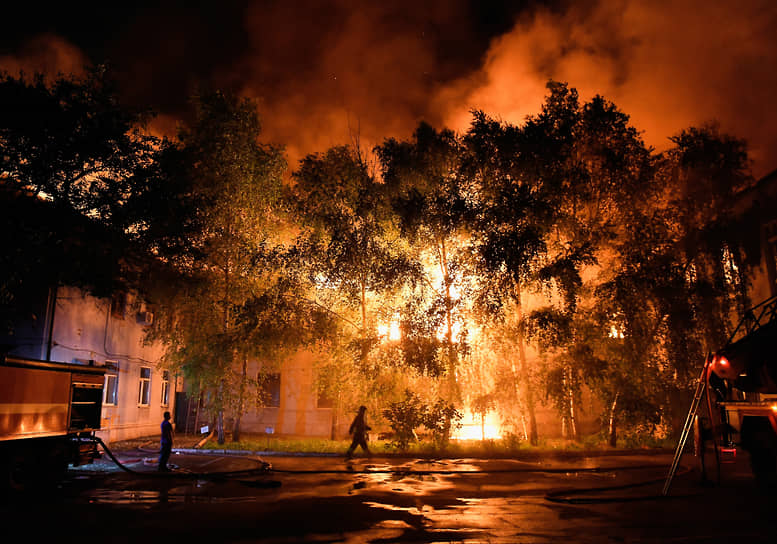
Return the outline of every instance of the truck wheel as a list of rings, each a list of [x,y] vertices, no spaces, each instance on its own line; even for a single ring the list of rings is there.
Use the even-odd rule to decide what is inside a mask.
[[[777,437],[767,417],[744,417],[741,429],[742,445],[749,453],[752,472],[758,484],[765,487],[777,487]]]

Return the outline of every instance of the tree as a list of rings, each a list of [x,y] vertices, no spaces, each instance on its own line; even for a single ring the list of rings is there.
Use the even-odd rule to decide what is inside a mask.
[[[548,195],[555,209],[554,224],[548,244],[549,258],[538,274],[540,281],[554,286],[559,301],[538,310],[530,319],[540,349],[546,353],[544,375],[547,392],[562,413],[562,423],[572,436],[577,436],[575,410],[583,381],[576,348],[580,331],[577,320],[587,320],[590,307],[578,312],[579,303],[590,296],[590,287],[583,286],[582,271],[606,267],[614,253],[614,244],[622,233],[630,213],[655,194],[653,158],[626,114],[599,95],[583,105],[578,102],[577,93],[563,84],[550,82],[551,93],[541,115],[527,121],[539,160],[552,167],[551,175],[543,176],[549,183]]]
[[[35,319],[35,315],[23,315],[30,307],[27,299],[36,288],[53,288],[65,284],[82,287],[102,297],[129,283],[134,272],[135,251],[130,249],[126,236],[125,207],[129,199],[143,188],[145,169],[154,163],[158,140],[141,132],[149,112],[131,109],[120,103],[107,70],[97,66],[84,78],[62,75],[49,81],[41,74],[16,77],[0,73],[0,189],[2,196],[3,241],[0,262],[0,310],[3,328],[10,330],[21,321]]]
[[[0,178],[3,184],[50,200],[56,204],[96,218],[107,224],[137,188],[132,184],[142,180],[135,175],[140,168],[153,162],[157,140],[141,132],[150,112],[130,109],[119,102],[114,86],[105,67],[94,67],[83,79],[61,76],[48,82],[42,74],[16,78],[3,74],[0,80],[0,103],[2,107],[0,130]]]
[[[613,215],[617,228],[609,246],[613,252],[601,274],[588,306],[576,323],[577,335],[574,348],[588,383],[606,404],[610,444],[615,445],[618,420],[628,421],[631,425],[667,423],[667,411],[674,422],[685,415],[671,412],[679,393],[687,394],[705,353],[725,341],[727,322],[732,307],[743,304],[742,292],[746,279],[743,263],[744,249],[729,212],[734,192],[748,184],[746,152],[743,142],[718,133],[716,129],[708,127],[703,129],[688,129],[673,139],[675,147],[653,159],[654,165],[646,170],[652,176],[637,184]]]
[[[380,340],[377,330],[378,322],[393,319],[392,296],[417,273],[396,235],[383,199],[382,187],[370,172],[361,150],[352,146],[336,146],[320,154],[311,154],[304,158],[292,176],[293,182],[285,195],[290,209],[297,219],[301,230],[296,242],[300,258],[311,282],[315,287],[315,298],[345,325],[343,338],[351,338],[350,347],[355,348],[356,371],[374,378],[381,370],[378,365],[380,357],[370,356]],[[340,377],[339,386],[332,388],[332,382],[327,389],[333,394],[335,416],[343,407],[342,383],[347,380],[342,373],[344,361],[340,360],[340,367],[333,372]],[[333,418],[333,434],[338,423]]]
[[[534,145],[530,138],[525,144],[524,133],[519,128],[490,118],[481,112],[474,112],[472,125],[464,137],[466,149],[465,167],[471,179],[477,180],[477,214],[473,220],[474,260],[480,283],[477,301],[482,310],[481,315],[495,324],[506,324],[514,338],[517,357],[511,364],[514,385],[521,391],[518,395],[529,418],[528,437],[533,445],[538,441],[531,370],[526,355],[524,313],[524,292],[534,280],[542,258],[547,253],[546,236],[552,222],[550,204],[543,192],[543,186],[529,154],[522,146]]]
[[[179,254],[164,255],[180,275],[166,292],[157,292],[157,299],[167,310],[167,319],[161,320],[155,334],[169,343],[168,360],[199,380],[213,392],[219,443],[224,443],[224,409],[232,392],[236,394],[237,431],[244,403],[246,359],[257,352],[256,337],[246,334],[246,323],[255,323],[257,301],[277,300],[267,296],[267,291],[278,287],[273,235],[277,224],[274,213],[274,204],[280,195],[281,177],[285,164],[279,149],[259,143],[260,123],[254,102],[217,91],[201,93],[194,98],[195,119],[192,125],[181,129],[166,175],[176,181],[167,185],[160,184],[158,189],[176,191],[167,201],[184,200],[188,213],[196,217],[186,224],[190,229],[183,238],[191,245]],[[164,244],[168,248],[177,248],[177,244]],[[235,374],[236,363],[242,369]]]
[[[404,345],[406,360],[416,361],[414,367],[426,369],[438,374],[444,369],[448,377],[447,398],[455,404],[462,400],[457,377],[459,352],[466,349],[466,328],[462,316],[465,272],[462,268],[465,262],[460,255],[466,248],[465,218],[471,213],[467,182],[460,169],[461,144],[457,136],[450,130],[437,131],[426,123],[421,123],[414,133],[411,141],[399,141],[390,138],[376,148],[381,164],[383,178],[393,211],[399,219],[401,233],[417,251],[415,257],[422,266],[425,260],[437,267],[437,274],[429,275],[427,271],[423,282],[434,294],[425,311],[419,301],[406,306]],[[441,328],[444,332],[442,344],[444,359],[438,364],[439,350],[435,332]]]

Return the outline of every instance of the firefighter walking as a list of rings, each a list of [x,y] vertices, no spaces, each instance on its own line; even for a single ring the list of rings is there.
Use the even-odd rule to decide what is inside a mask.
[[[349,434],[353,435],[352,442],[346,453],[346,458],[350,459],[352,456],[357,446],[361,446],[368,456],[372,456],[367,444],[367,431],[372,430],[366,423],[365,419],[366,407],[362,405],[350,426],[349,430]]]

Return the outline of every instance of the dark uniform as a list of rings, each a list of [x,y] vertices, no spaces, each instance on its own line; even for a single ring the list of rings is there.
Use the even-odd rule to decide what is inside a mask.
[[[167,464],[171,453],[173,442],[173,430],[172,425],[169,420],[171,416],[169,412],[165,412],[163,421],[161,424],[161,435],[160,446],[161,444],[158,466],[158,471],[169,471]]]
[[[357,446],[361,446],[364,451],[369,455],[372,455],[367,445],[367,431],[372,430],[366,423],[364,418],[366,410],[366,406],[361,406],[357,415],[354,419],[349,429],[349,434],[353,435],[352,443],[348,449],[346,455],[350,459]]]

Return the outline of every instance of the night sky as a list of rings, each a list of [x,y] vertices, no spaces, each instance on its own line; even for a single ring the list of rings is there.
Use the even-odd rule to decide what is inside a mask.
[[[187,98],[200,85],[229,89],[258,100],[266,141],[286,145],[292,166],[304,154],[358,139],[368,148],[388,136],[407,138],[420,120],[464,131],[473,107],[515,124],[539,110],[548,78],[569,82],[587,100],[600,93],[627,112],[648,143],[660,150],[668,145],[668,137],[689,126],[717,120],[724,131],[749,140],[757,177],[777,168],[777,3],[772,0],[711,1],[707,0],[545,0],[420,0],[368,1],[346,0],[244,0],[203,2],[183,1],[122,3],[72,2],[53,6],[30,1],[4,11],[3,32],[0,36],[0,69],[8,71],[82,72],[85,62],[108,62],[128,103],[150,107],[160,114],[151,129],[173,135],[177,120],[185,116]]]

